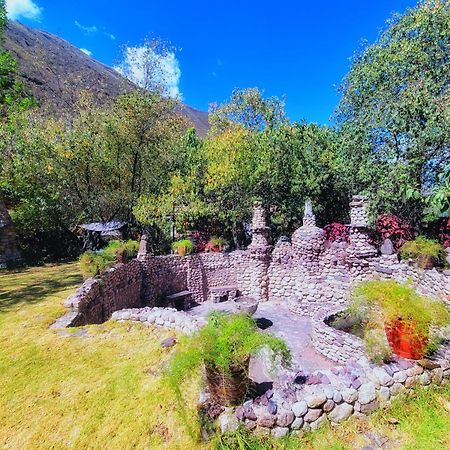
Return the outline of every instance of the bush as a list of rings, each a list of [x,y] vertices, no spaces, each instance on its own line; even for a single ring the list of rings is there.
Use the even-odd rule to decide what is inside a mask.
[[[226,377],[231,377],[231,371],[237,369],[246,371],[249,357],[257,353],[264,348],[270,348],[272,361],[279,363],[280,359],[286,366],[290,366],[291,356],[289,349],[284,341],[269,334],[263,333],[257,328],[256,321],[246,314],[226,314],[222,312],[214,312],[209,315],[207,324],[191,336],[184,336],[179,343],[179,347],[171,359],[167,368],[164,373],[163,379],[174,391],[179,401],[181,401],[181,387],[183,382],[197,374],[201,367],[213,368],[219,371]]]
[[[80,264],[80,269],[84,278],[87,278],[99,275],[120,260],[128,260],[134,258],[137,254],[139,243],[133,240],[124,241],[116,240],[111,240],[105,248],[97,252],[89,251],[86,252],[81,255],[79,260]]]
[[[446,252],[443,246],[436,240],[427,239],[423,236],[418,236],[415,240],[406,242],[400,249],[399,254],[402,259],[416,259],[421,256],[425,256],[435,258],[439,264],[445,264]]]
[[[172,249],[175,251],[179,251],[180,248],[183,253],[184,250],[184,254],[187,255],[191,254],[193,252],[194,246],[191,240],[187,239],[181,239],[183,240],[179,240],[172,243]]]
[[[439,239],[445,248],[446,248],[450,247],[450,218],[446,218],[441,221],[439,228]]]
[[[330,242],[349,242],[349,235],[348,228],[344,225],[340,223],[332,223],[325,226],[324,229],[326,235],[326,239]]]
[[[80,264],[80,269],[82,274],[84,278],[94,277],[102,273],[115,262],[115,258],[113,256],[109,255],[99,252],[87,251],[81,255],[79,260]]]
[[[388,214],[382,214],[376,221],[375,228],[377,244],[380,246],[385,239],[391,239],[395,249],[397,250],[407,241],[411,240],[413,236],[413,231],[411,225],[410,225],[402,219],[397,216]]]
[[[418,335],[429,337],[430,333],[430,326],[440,327],[450,323],[450,312],[444,304],[418,294],[410,283],[402,284],[392,280],[363,282],[354,289],[348,311],[362,323],[364,331],[364,339],[368,341],[370,346],[375,347],[375,343],[371,344],[375,336],[373,329],[384,334],[384,325],[399,319],[406,325],[411,325],[416,331]],[[430,340],[429,349],[435,346],[435,341]]]

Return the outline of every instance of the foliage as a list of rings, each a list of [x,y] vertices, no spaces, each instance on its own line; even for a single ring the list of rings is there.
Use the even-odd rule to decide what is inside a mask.
[[[400,249],[399,254],[402,259],[416,259],[422,255],[432,257],[436,259],[440,264],[444,264],[445,262],[446,253],[444,248],[438,241],[425,238],[424,236],[419,236],[412,241],[406,242]]]
[[[381,245],[385,239],[390,239],[397,250],[408,240],[412,239],[412,227],[405,221],[397,216],[389,214],[383,214],[377,218],[375,225],[375,232],[377,236],[378,245]]]
[[[271,350],[273,359],[281,358],[283,364],[290,365],[291,359],[289,349],[283,340],[261,332],[257,329],[256,322],[250,316],[242,314],[235,314],[231,315],[219,312],[212,312],[208,318],[208,323],[193,335],[180,341],[179,348],[172,358],[165,374],[166,381],[179,393],[181,384],[203,365],[220,369],[225,373],[229,373],[231,367],[239,367],[244,365],[249,356],[254,355],[263,348],[267,347]]]
[[[4,150],[1,155],[3,171],[0,175],[0,187],[13,207],[11,213],[23,242],[36,241],[39,234],[47,235],[47,249],[55,239],[51,236],[57,236],[59,242],[67,242],[73,238],[73,231],[79,223],[114,220],[133,221],[132,210],[142,192],[161,192],[169,181],[167,175],[177,164],[177,147],[182,137],[184,122],[176,110],[176,102],[161,97],[157,94],[133,92],[119,96],[108,107],[96,107],[89,96],[83,96],[74,110],[72,122],[42,117],[36,112],[17,117],[15,128],[3,130],[1,145]]]
[[[337,241],[340,242],[344,241],[345,242],[349,242],[349,233],[348,228],[344,225],[340,223],[333,223],[327,224],[324,228],[325,233],[327,241],[333,242]]]
[[[384,362],[388,362],[391,358],[393,353],[391,348],[387,340],[384,330],[377,328],[372,329],[368,328],[364,332],[363,338],[365,346],[365,350],[369,358],[372,362],[376,364],[380,364]]]
[[[192,253],[194,249],[194,246],[192,241],[188,239],[181,239],[183,240],[179,240],[172,243],[172,249],[176,251],[179,249],[183,249],[186,255],[188,255]]]
[[[450,60],[447,55],[450,44],[450,9],[447,1],[423,1],[402,15],[395,15],[374,44],[368,46],[354,57],[351,68],[342,85],[342,97],[335,116],[340,129],[344,175],[354,192],[366,191],[371,201],[374,215],[382,211],[397,214],[417,224],[426,214],[429,219],[436,218],[440,211],[448,207],[448,177],[450,130],[450,116],[448,106],[450,99]],[[424,194],[429,194],[426,202]]]
[[[214,236],[213,236],[209,239],[208,243],[212,246],[217,247],[221,247],[227,244],[228,243],[226,239],[222,237]]]
[[[450,247],[450,218],[446,218],[441,221],[441,222],[439,226],[439,238],[442,243],[442,245],[446,248]]]
[[[430,336],[430,326],[440,327],[450,323],[450,310],[442,303],[423,296],[417,293],[411,284],[401,284],[392,280],[370,281],[361,283],[353,290],[349,311],[365,325],[365,331],[374,329],[383,330],[384,325],[400,318],[405,325],[411,325],[419,336]]]
[[[97,252],[89,251],[82,254],[79,259],[81,272],[85,278],[93,277],[102,274],[107,269],[117,262],[119,258],[123,257],[130,259],[136,256],[139,246],[138,241],[129,240],[127,241],[111,240],[105,248]]]

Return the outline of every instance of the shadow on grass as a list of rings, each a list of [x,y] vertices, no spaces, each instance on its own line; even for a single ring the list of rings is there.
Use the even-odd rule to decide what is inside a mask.
[[[2,285],[0,292],[0,312],[5,312],[12,308],[21,304],[34,304],[40,302],[50,295],[54,295],[61,291],[80,285],[83,281],[82,276],[74,271],[73,267],[69,270],[62,266],[60,271],[54,266],[49,270],[39,270],[35,273],[31,273],[30,269],[14,270],[0,276],[0,285]],[[16,288],[19,284],[20,288]],[[7,284],[6,288],[3,287]]]

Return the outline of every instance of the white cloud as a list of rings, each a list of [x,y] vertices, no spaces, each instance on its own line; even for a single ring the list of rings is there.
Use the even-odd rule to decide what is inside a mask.
[[[104,35],[108,37],[112,40],[116,40],[116,36],[113,34],[112,33],[104,32]]]
[[[37,5],[33,0],[6,0],[6,7],[8,18],[15,20],[20,18],[35,19],[39,19],[42,12],[42,8]]]
[[[91,26],[83,25],[76,20],[75,19],[74,25],[86,34],[92,34],[97,32],[98,30],[98,28],[94,25]]]
[[[165,96],[181,99],[182,97],[179,87],[181,76],[181,70],[177,59],[174,52],[167,52],[163,54],[158,54],[150,47],[145,45],[140,47],[126,47],[124,51],[124,60],[121,65],[113,67],[117,71],[128,78],[137,85],[147,89],[160,88]]]
[[[89,56],[92,56],[92,52],[89,50],[84,48],[80,48],[80,50],[84,53]]]

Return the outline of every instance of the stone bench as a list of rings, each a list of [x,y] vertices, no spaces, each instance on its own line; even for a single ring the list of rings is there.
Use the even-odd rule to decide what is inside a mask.
[[[229,300],[234,300],[238,295],[239,291],[237,286],[216,286],[210,288],[210,300],[214,303],[218,303]]]
[[[167,307],[175,308],[180,311],[185,311],[189,310],[192,306],[192,291],[185,290],[166,296]]]

